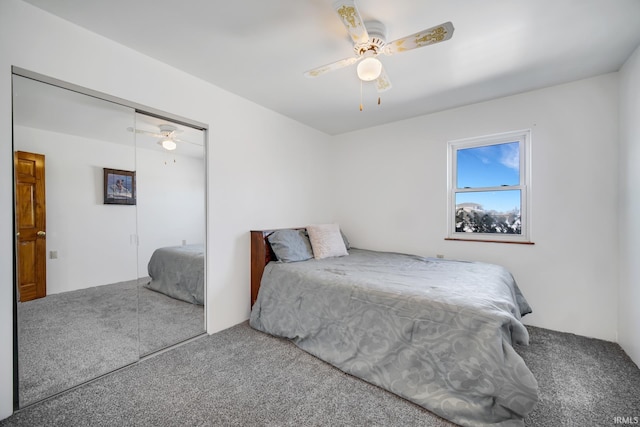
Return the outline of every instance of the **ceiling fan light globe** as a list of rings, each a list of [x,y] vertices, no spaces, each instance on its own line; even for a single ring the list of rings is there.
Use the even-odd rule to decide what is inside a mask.
[[[176,149],[177,145],[175,142],[169,139],[165,140],[163,140],[161,144],[164,149],[171,151]]]
[[[360,79],[364,81],[371,81],[375,80],[380,76],[382,69],[382,64],[377,58],[373,57],[368,57],[359,62],[357,69],[357,74]]]

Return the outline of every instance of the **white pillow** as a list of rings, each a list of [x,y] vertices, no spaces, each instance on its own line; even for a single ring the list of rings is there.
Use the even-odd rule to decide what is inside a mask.
[[[331,257],[344,256],[348,254],[344,241],[340,232],[339,224],[319,224],[306,227],[309,238],[315,259],[321,259]]]

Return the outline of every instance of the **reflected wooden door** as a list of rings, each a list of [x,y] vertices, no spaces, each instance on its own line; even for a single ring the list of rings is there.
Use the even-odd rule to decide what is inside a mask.
[[[18,289],[21,303],[27,301],[46,296],[46,213],[45,190],[45,155],[18,151],[15,154],[16,204],[16,212],[17,244],[17,261]]]

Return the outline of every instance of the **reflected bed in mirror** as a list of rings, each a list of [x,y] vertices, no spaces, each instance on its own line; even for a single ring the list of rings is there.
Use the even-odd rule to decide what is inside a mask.
[[[141,279],[142,286],[139,293],[140,307],[140,354],[145,355],[180,341],[186,336],[193,336],[203,332],[204,280],[205,250],[204,245],[186,245],[182,246],[159,248],[154,251],[148,265],[149,278]]]
[[[193,304],[204,305],[204,245],[185,245],[182,246],[159,248],[153,254],[149,262],[148,269],[151,280],[147,283],[146,287],[171,297]]]

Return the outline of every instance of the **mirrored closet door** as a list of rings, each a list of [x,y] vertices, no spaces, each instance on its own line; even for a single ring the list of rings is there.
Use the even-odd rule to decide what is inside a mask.
[[[141,282],[139,290],[139,320],[140,355],[145,355],[204,332],[203,308],[204,299],[205,187],[204,132],[162,119],[143,114],[136,113],[136,170],[138,186],[138,276]]]
[[[205,169],[204,155],[205,131],[170,120],[141,113],[133,108],[14,74],[13,79],[13,143],[15,156],[17,341],[19,407],[25,406],[134,362],[146,355],[204,333]]]

